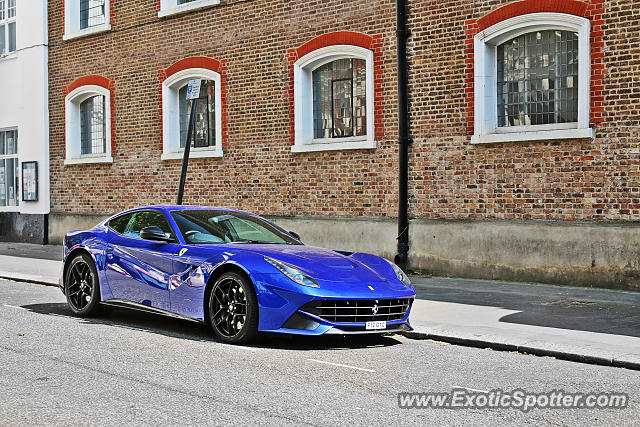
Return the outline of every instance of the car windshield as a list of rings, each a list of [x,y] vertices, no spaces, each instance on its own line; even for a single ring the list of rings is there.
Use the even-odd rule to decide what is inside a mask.
[[[179,210],[170,212],[187,244],[208,244],[225,243],[236,244],[249,243],[272,244],[302,244],[287,233],[270,223],[256,216],[240,212],[216,210]]]

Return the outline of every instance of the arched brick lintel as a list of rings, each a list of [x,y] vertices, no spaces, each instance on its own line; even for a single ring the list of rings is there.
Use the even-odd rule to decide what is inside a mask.
[[[212,58],[206,57],[189,57],[181,60],[172,65],[165,70],[166,78],[178,72],[186,69],[197,68],[202,68],[211,70],[220,73],[221,69],[221,65],[220,61]]]
[[[369,35],[356,32],[340,31],[321,35],[307,42],[296,49],[297,57],[300,58],[308,53],[324,47],[335,45],[352,45],[362,47],[367,49],[371,49],[373,42],[373,37]]]
[[[585,17],[586,15],[588,4],[584,2],[572,0],[525,0],[508,4],[497,9],[478,20],[479,32],[499,22],[521,15],[533,13],[548,12],[563,13]]]

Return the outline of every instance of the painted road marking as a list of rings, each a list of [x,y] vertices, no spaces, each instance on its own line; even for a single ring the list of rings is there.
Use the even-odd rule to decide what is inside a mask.
[[[469,391],[483,393],[488,393],[490,392],[486,390],[482,390],[465,387],[459,386],[452,386],[452,388],[457,389],[463,389]]]
[[[315,359],[306,359],[309,361],[315,362],[317,363],[326,364],[334,366],[341,367],[358,370],[372,373],[376,371],[374,370],[348,365],[342,364],[319,360]]]

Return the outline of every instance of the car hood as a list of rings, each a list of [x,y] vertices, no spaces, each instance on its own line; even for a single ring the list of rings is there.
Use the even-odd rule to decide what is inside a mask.
[[[303,245],[252,244],[233,245],[235,251],[250,252],[275,259],[289,264],[317,279],[328,281],[362,281],[379,282],[395,279],[395,275],[389,265],[382,259],[374,256],[356,253],[347,255],[329,249]],[[377,260],[377,267],[366,261],[370,261],[373,259]]]

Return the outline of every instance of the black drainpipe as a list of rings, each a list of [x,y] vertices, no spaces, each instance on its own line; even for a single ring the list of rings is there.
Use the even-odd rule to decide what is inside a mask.
[[[395,263],[402,267],[406,267],[408,263],[409,239],[408,200],[408,150],[410,142],[409,133],[408,96],[407,98],[408,86],[407,53],[406,43],[410,33],[407,29],[406,0],[397,0],[396,4],[397,20],[397,28],[396,33],[397,37],[398,113],[399,170],[398,223],[398,239],[397,254],[395,258]]]

